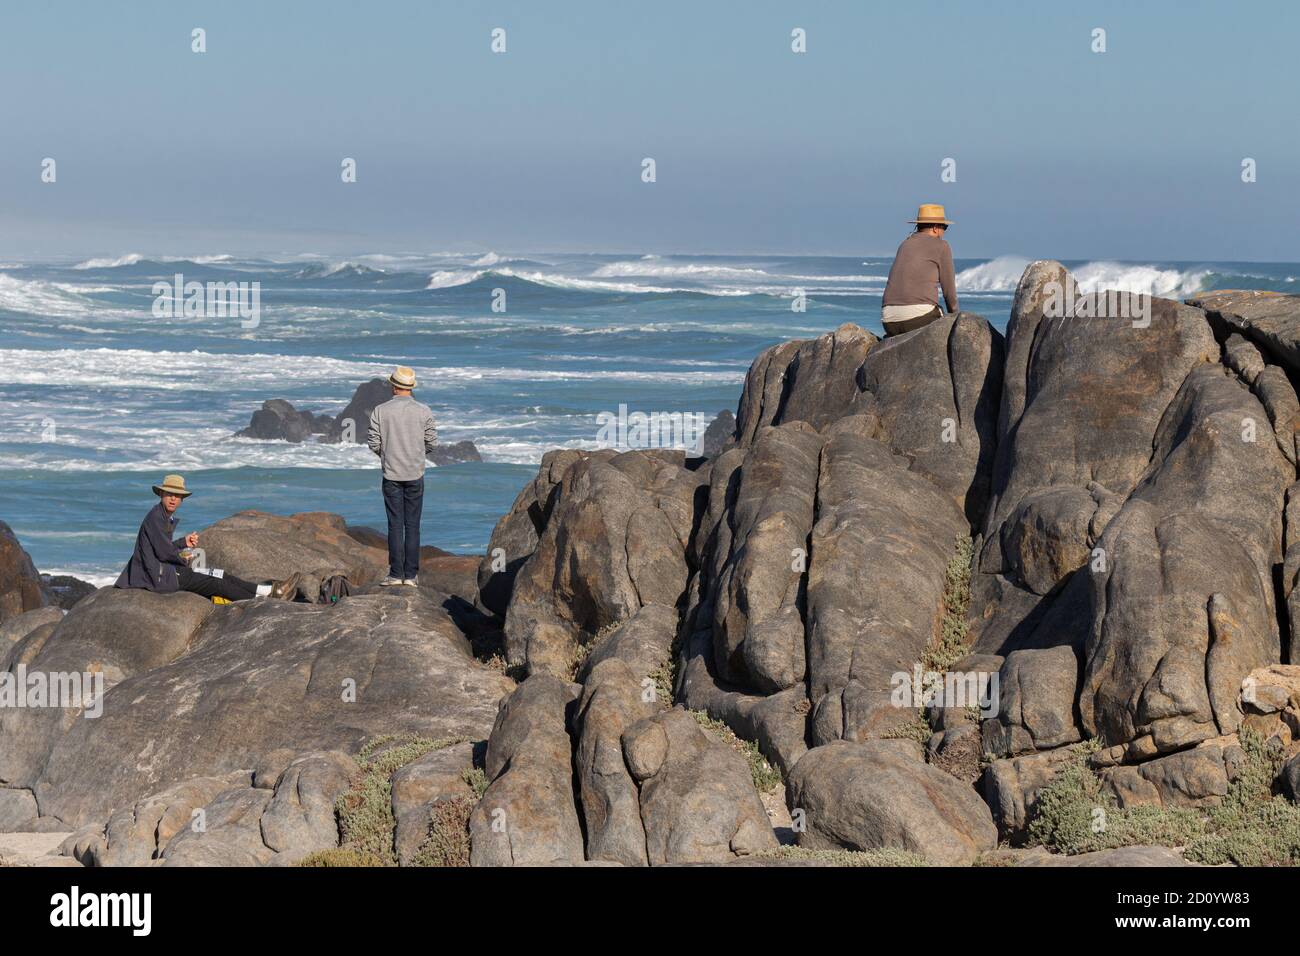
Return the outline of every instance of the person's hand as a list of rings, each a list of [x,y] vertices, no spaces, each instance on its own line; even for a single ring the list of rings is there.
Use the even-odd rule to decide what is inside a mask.
[[[185,538],[185,543],[188,548],[194,548],[198,546],[199,537],[197,532],[190,532]]]

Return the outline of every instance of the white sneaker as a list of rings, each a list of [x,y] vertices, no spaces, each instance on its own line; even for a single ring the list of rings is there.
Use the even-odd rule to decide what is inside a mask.
[[[418,587],[418,579],[405,579],[400,583],[406,586],[414,587]]]
[[[402,579],[393,576],[389,576],[382,580],[379,586],[386,587],[398,586],[404,583]]]

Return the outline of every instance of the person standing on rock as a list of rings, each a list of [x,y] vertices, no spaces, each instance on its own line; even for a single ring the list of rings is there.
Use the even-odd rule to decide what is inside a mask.
[[[888,277],[882,300],[882,322],[886,336],[896,335],[922,328],[941,316],[936,288],[941,287],[948,313],[959,311],[951,249],[943,237],[946,230],[952,223],[946,219],[944,207],[938,204],[921,204],[916,219],[909,221],[917,227],[899,246]]]
[[[133,555],[114,586],[127,589],[134,588],[163,593],[186,591],[210,598],[219,597],[229,601],[240,601],[265,596],[281,599],[290,599],[296,596],[299,578],[298,573],[273,584],[254,584],[220,570],[191,569],[179,549],[198,547],[199,536],[195,531],[173,541],[171,537],[178,522],[174,515],[181,502],[190,495],[182,475],[166,475],[162,484],[151,486],[160,501],[146,516],[140,527]]]
[[[416,381],[413,369],[399,365],[388,379],[394,397],[375,408],[369,417],[368,446],[382,460],[382,487],[387,517],[389,573],[380,586],[418,586],[420,535],[426,456],[436,444],[436,428],[431,409],[411,397]]]

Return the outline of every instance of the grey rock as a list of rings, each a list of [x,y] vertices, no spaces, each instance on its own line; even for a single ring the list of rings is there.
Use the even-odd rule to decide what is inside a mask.
[[[1048,750],[1082,739],[1075,713],[1080,665],[1074,649],[1068,645],[1045,649],[1024,649],[1011,652],[1003,662],[999,677],[999,698],[997,718],[983,721],[985,752],[1000,756],[1010,756],[1034,750]]]
[[[799,845],[807,848],[864,850],[890,848],[912,851],[939,865],[966,865],[997,843],[997,831],[988,808],[971,787],[923,762],[911,742],[896,740],[849,741],[841,740],[811,749],[796,764],[787,782],[787,802],[792,814],[802,810],[806,828],[798,834]]]
[[[736,417],[730,410],[722,410],[713,420],[707,428],[703,437],[701,450],[704,457],[711,458],[715,457],[722,452],[735,437],[736,427]]]
[[[432,751],[396,771],[391,779],[392,809],[396,824],[395,847],[399,861],[404,865],[410,865],[429,833],[431,811],[435,804],[455,799],[473,798],[473,791],[464,775],[473,768],[476,748],[474,743],[466,741]]]
[[[646,700],[640,679],[621,659],[609,658],[594,665],[585,683],[576,721],[579,730],[574,760],[587,841],[586,855],[589,860],[613,861],[627,865],[647,865],[646,833],[641,819],[638,789],[624,761],[622,738],[626,729],[657,712],[663,704]]]
[[[467,439],[451,443],[439,443],[431,450],[426,453],[426,458],[439,467],[466,462],[482,462],[482,457],[474,442]]]
[[[517,572],[505,618],[506,656],[510,665],[525,666],[530,674],[541,671],[568,676],[579,654],[578,649],[605,629],[629,619],[643,606],[655,603],[675,608],[686,590],[688,575],[687,550],[694,524],[695,492],[701,480],[683,467],[684,456],[631,451],[606,460],[589,457],[575,463],[563,474],[551,515],[537,546]]]
[[[380,579],[387,574],[387,552],[366,546],[351,535],[345,522],[339,516],[323,512],[307,512],[284,516],[255,511],[244,511],[223,519],[199,531],[199,542],[209,567],[223,569],[252,582],[280,580],[297,571],[303,577],[299,592],[309,601],[315,601],[321,579],[334,574],[345,574],[354,587],[363,587]]]
[[[174,661],[129,676],[109,688],[99,719],[78,721],[60,734],[40,736],[33,765],[44,765],[34,791],[43,811],[80,826],[174,782],[258,766],[263,756],[287,747],[298,753],[335,750],[354,753],[367,739],[387,733],[415,733],[432,738],[487,736],[499,698],[514,685],[507,677],[474,661],[468,643],[430,591],[401,588],[353,595],[331,607],[262,600],[213,609]],[[190,595],[152,595],[123,591],[159,601],[158,621],[175,627]],[[158,653],[145,630],[119,638],[133,651]],[[70,612],[59,628],[68,627],[99,595]],[[12,735],[6,735],[5,760],[10,759]],[[94,644],[83,653],[97,657],[103,652]],[[86,656],[76,656],[67,664],[84,665]],[[24,727],[16,737],[21,742],[32,732]]]
[[[554,504],[554,493],[568,467],[590,456],[585,452],[563,449],[548,452],[544,455],[536,478],[521,489],[508,513],[499,519],[491,535],[487,551],[480,563],[478,573],[479,600],[488,611],[500,617],[505,616],[516,576],[520,568],[537,547],[541,530],[545,527]],[[595,455],[606,460],[613,456],[612,451]]]
[[[261,816],[260,825],[263,844],[280,855],[276,862],[281,865],[297,862],[311,853],[339,846],[339,834],[335,811],[336,800],[347,789],[358,770],[357,762],[349,755],[335,750],[303,754],[290,763],[280,777],[271,800]]]
[[[0,520],[0,625],[8,619],[32,610],[46,606],[48,599],[42,586],[40,577],[29,555],[22,547],[9,525]]]
[[[798,420],[785,426],[760,428],[746,454],[729,512],[729,554],[717,554],[721,565],[716,569],[712,628],[717,672],[722,679],[742,683],[769,694],[801,682],[805,673],[804,626],[802,616],[809,535],[813,525],[819,459],[824,439],[809,425]]]
[[[90,866],[143,866],[159,858],[169,842],[186,828],[206,826],[204,808],[221,793],[247,783],[247,775],[238,772],[218,777],[195,777],[151,794],[112,814],[105,825],[98,828],[101,838],[79,847],[74,844],[71,854]]]
[[[1052,750],[1005,759],[992,760],[987,766],[981,780],[982,793],[991,810],[994,821],[1002,838],[1018,843],[1026,837],[1028,825],[1036,813],[1038,796],[1068,764],[1077,758],[1072,747]]]
[[[0,832],[10,832],[21,831],[35,822],[39,815],[37,804],[31,791],[24,789],[0,789]]]
[[[488,742],[484,768],[490,784],[470,816],[471,864],[475,866],[531,865],[581,862],[584,857],[584,842],[573,790],[572,746],[566,729],[569,708],[575,698],[574,687],[549,674],[541,673],[529,677],[509,696],[503,700]]]
[[[251,866],[269,864],[275,854],[261,839],[260,820],[273,796],[266,790],[243,786],[223,791],[204,807],[202,828],[191,826],[182,828],[167,843],[162,853],[163,866]]]
[[[817,493],[818,513],[811,539],[808,579],[808,689],[814,704],[812,742],[815,746],[836,739],[860,740],[886,734],[911,718],[912,710],[896,706],[892,698],[894,674],[911,673],[933,636],[940,615],[946,570],[956,539],[967,530],[965,521],[953,498],[907,466],[888,447],[854,428],[863,416],[852,416],[831,427],[823,452]]]
[[[678,616],[675,609],[664,605],[648,604],[637,610],[632,617],[616,628],[594,647],[585,660],[579,675],[579,681],[585,683],[598,664],[614,658],[623,662],[639,685],[669,663],[678,623]]]
[[[686,863],[715,863],[776,849],[777,841],[745,760],[731,748],[706,734],[689,712],[679,709],[656,714],[629,727],[621,739],[626,765],[638,786],[641,817],[645,829],[647,858],[651,865]]]
[[[1017,865],[1037,867],[1185,867],[1198,865],[1186,861],[1178,850],[1169,847],[1149,846],[1130,846],[1120,848],[1073,855],[1052,854],[1040,847],[1019,857]]]

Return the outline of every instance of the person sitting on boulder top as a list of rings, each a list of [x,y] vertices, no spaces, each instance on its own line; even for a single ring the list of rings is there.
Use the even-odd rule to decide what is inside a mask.
[[[210,598],[220,597],[233,602],[267,595],[279,599],[290,599],[296,595],[299,577],[297,573],[275,584],[256,585],[219,570],[192,570],[180,552],[180,547],[197,548],[199,536],[194,532],[174,541],[170,538],[176,524],[174,512],[189,494],[181,475],[167,475],[161,484],[151,489],[161,500],[146,516],[140,527],[133,555],[114,585],[118,588],[137,588],[163,593],[186,591]]]
[[[917,227],[899,246],[888,277],[882,300],[882,322],[886,336],[896,335],[922,328],[942,315],[939,309],[936,286],[941,286],[948,313],[959,311],[951,250],[942,235],[952,223],[946,219],[944,206],[936,204],[921,204],[916,219],[909,221]]]
[[[389,574],[379,585],[386,587],[398,585],[418,586],[420,534],[426,455],[435,448],[436,428],[431,409],[411,397],[416,381],[413,369],[399,365],[388,379],[394,397],[373,409],[368,422],[368,446],[382,461],[382,489],[387,517]]]

